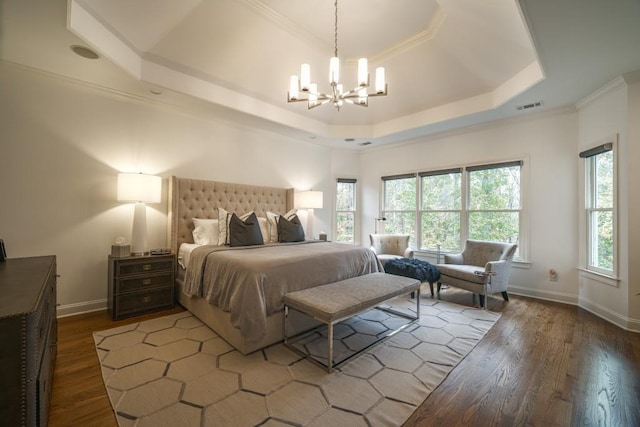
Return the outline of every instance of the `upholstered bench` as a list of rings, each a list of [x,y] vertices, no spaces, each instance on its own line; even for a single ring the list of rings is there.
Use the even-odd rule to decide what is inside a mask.
[[[433,298],[434,294],[433,284],[440,279],[440,271],[436,266],[428,262],[412,258],[400,258],[398,259],[390,260],[383,266],[386,273],[412,278],[429,283],[431,295]],[[414,296],[412,292],[412,297]]]
[[[302,353],[291,344],[287,332],[287,325],[290,307],[327,325],[328,344],[326,369],[331,373],[334,366],[333,359],[333,328],[336,323],[368,310],[392,298],[419,290],[421,282],[415,279],[382,273],[373,273],[336,282],[329,284],[290,293],[284,296],[285,313],[284,330],[284,345],[298,353]],[[416,299],[416,315],[412,316],[398,311],[386,308],[384,310],[416,321],[419,317],[419,295]],[[315,363],[321,363],[312,358]]]

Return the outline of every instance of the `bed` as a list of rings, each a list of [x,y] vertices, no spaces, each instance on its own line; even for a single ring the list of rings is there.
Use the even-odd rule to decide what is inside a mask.
[[[169,187],[168,238],[173,252],[184,256],[184,247],[188,248],[189,259],[185,265],[190,271],[179,265],[177,275],[178,299],[181,304],[243,354],[247,354],[283,340],[283,328],[284,320],[282,298],[286,293],[334,282],[360,275],[383,271],[380,263],[370,248],[327,242],[308,241],[285,243],[269,243],[258,246],[235,247],[211,245],[193,246],[194,219],[218,219],[218,208],[241,215],[252,211],[259,217],[265,218],[268,212],[282,214],[292,211],[294,194],[293,189],[257,186],[171,177]],[[315,326],[312,320],[302,315],[292,319],[293,332],[299,332]]]

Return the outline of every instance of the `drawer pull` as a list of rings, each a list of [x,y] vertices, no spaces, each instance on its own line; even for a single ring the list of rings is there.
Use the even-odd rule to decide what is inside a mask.
[[[150,264],[144,264],[143,266],[143,270],[146,271],[148,271],[152,269],[152,265]]]
[[[150,279],[145,279],[142,281],[143,285],[150,285],[152,282],[152,280]]]
[[[145,296],[144,298],[143,296],[142,302],[145,303],[149,303],[151,301],[151,297],[149,296]]]

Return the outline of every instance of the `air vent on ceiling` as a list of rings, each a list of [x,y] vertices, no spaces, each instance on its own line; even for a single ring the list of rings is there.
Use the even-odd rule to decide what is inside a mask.
[[[367,142],[362,142],[357,145],[363,146],[367,146],[373,144],[369,141],[365,141]]]
[[[524,110],[536,108],[541,107],[543,104],[543,102],[541,101],[531,103],[522,105],[516,107],[517,110]]]

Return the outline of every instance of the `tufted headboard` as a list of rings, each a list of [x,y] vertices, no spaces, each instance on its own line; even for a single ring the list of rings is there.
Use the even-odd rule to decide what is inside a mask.
[[[214,219],[218,217],[218,207],[239,215],[253,210],[257,216],[266,216],[267,211],[283,214],[293,208],[293,189],[237,184],[181,178],[172,176],[169,182],[168,205],[168,239],[172,252],[177,253],[181,243],[193,243],[193,218]]]

